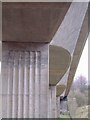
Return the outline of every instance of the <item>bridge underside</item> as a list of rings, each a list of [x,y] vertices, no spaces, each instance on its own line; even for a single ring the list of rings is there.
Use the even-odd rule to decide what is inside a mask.
[[[56,3],[54,2],[50,3],[46,2],[46,3],[40,2],[42,3],[22,2],[3,2],[2,5],[2,70],[2,118],[56,118],[58,115],[58,104],[56,107],[56,101],[59,105],[59,99],[61,94],[65,91],[65,96],[67,96],[69,92],[78,63],[86,40],[88,35],[88,24],[87,26],[88,18],[87,20],[88,3],[69,3],[62,2]],[[60,83],[64,78],[65,73],[67,73],[67,81]],[[77,14],[77,20],[73,21],[75,20]],[[76,12],[78,7],[78,13]]]

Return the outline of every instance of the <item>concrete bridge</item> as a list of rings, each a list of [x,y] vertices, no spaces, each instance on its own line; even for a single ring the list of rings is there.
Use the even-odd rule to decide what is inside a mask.
[[[2,2],[2,38],[1,36],[2,42],[2,88],[2,118],[57,118],[59,114],[59,107],[60,97],[63,92],[63,96],[68,96],[73,80],[79,60],[87,38],[88,36],[88,10],[89,2],[84,2],[79,3],[77,2],[11,2],[7,1]]]

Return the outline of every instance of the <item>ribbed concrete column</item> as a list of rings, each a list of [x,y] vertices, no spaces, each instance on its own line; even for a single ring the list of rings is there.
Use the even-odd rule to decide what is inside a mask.
[[[49,65],[48,59],[49,55],[48,57],[48,46],[46,46],[41,53],[41,67],[40,71],[41,69],[40,78],[40,118],[48,118],[48,112],[49,112],[48,107],[48,103],[49,99],[48,101],[49,97],[49,70],[48,63]]]
[[[51,118],[56,118],[56,86],[50,86],[51,92]]]
[[[60,117],[60,97],[58,97],[60,96],[56,97],[56,107],[57,113],[57,117]]]
[[[34,112],[35,108],[34,106],[35,102],[35,52],[30,52],[30,72],[29,85],[29,118],[34,118],[34,116],[35,110]]]
[[[29,52],[25,52],[25,56],[24,65],[25,63],[24,70],[24,92],[23,105],[23,118],[29,118],[29,66],[30,62],[29,58],[30,60],[30,56]]]
[[[48,118],[51,118],[52,116],[52,108],[51,97],[52,93],[51,95],[51,87],[49,87],[49,97],[48,101],[49,99],[48,106],[49,104],[48,108],[49,112],[48,113]]]
[[[21,48],[20,49],[21,45],[20,42],[17,46],[17,43],[14,49],[13,44],[11,46],[11,43],[5,43],[6,47],[4,47],[5,51],[3,53],[3,76],[3,100],[3,107],[2,111],[3,115],[3,118],[47,118],[48,116],[48,95],[49,87],[48,68],[48,45],[43,45],[43,47],[39,45],[34,44],[30,46],[31,45],[25,44],[25,48]],[[28,48],[27,50],[25,49],[27,47]],[[5,88],[4,86],[5,84]]]
[[[12,116],[10,117],[14,118],[17,118],[18,116],[17,117],[18,111],[18,103],[17,105],[18,101],[18,69],[19,71],[18,67],[19,63],[18,58],[18,52],[13,51],[15,52],[11,53],[14,55],[14,59],[13,72],[13,83],[12,88],[13,86],[12,91]],[[12,75],[8,76],[9,77]]]

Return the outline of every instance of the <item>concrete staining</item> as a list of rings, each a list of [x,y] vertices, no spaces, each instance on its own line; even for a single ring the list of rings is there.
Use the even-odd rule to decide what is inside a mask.
[[[87,14],[88,3],[25,3],[17,3],[19,2],[14,3],[4,2],[2,5],[2,20],[3,18],[2,27],[2,31],[3,29],[2,36],[2,118],[56,118],[59,114],[60,110],[60,106],[59,99],[60,101],[60,96],[64,91],[67,96],[73,79],[68,79],[72,77],[67,78],[69,74],[69,76],[74,76],[76,68],[80,58],[81,53],[83,49],[86,38],[88,34],[86,23],[87,23]],[[68,84],[66,84],[66,80],[68,80]],[[59,81],[62,82],[58,86]]]
[[[13,45],[10,43],[3,43],[3,56],[2,61],[3,59],[2,68],[2,79],[3,79],[2,83],[3,91],[2,90],[3,97],[2,95],[3,103],[3,110],[2,108],[3,117],[11,118],[34,118],[32,117],[38,118],[40,117],[45,118],[47,116],[48,106],[48,102],[47,104],[48,98],[48,92],[47,90],[49,85],[48,72],[47,73],[48,69],[48,44],[44,45],[45,44],[31,44],[31,45],[20,43],[14,43],[14,48]],[[42,107],[42,102],[39,101],[44,101],[43,104],[44,110]],[[25,49],[27,46],[27,50]],[[38,111],[41,110],[41,112]],[[23,44],[22,46],[20,45]],[[6,100],[6,105],[5,103]],[[41,49],[40,47],[41,45]],[[45,63],[44,61],[45,59]]]

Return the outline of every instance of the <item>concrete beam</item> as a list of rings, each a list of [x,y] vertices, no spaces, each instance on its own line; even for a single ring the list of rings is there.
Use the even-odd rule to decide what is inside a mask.
[[[76,3],[78,2],[73,2],[75,3],[72,3],[70,7],[67,12],[67,13],[63,21],[55,35],[51,43],[53,45],[61,46],[62,47],[68,50],[70,53],[72,57],[72,62],[70,66],[71,68],[70,72],[71,73],[67,72],[68,75],[65,75],[64,79],[68,80],[67,86],[68,86],[66,91],[67,91],[71,90],[68,88],[70,87],[72,82],[69,81],[73,81],[73,76],[74,78],[75,73],[80,57],[82,51],[85,43],[86,38],[88,31],[88,18],[87,20],[86,15],[88,8],[88,2],[82,3],[84,2]],[[78,58],[76,54],[76,59],[73,60],[73,58],[75,58],[75,52],[76,53],[79,55]],[[63,77],[62,80],[60,81],[63,81]],[[69,75],[70,77],[67,76]],[[76,49],[77,47],[77,51]],[[68,91],[67,93],[69,93]],[[84,22],[85,21],[87,22]],[[73,66],[72,64],[73,63]]]
[[[2,36],[3,34],[2,41],[9,41],[26,42],[50,42],[52,39],[57,30],[61,23],[70,5],[70,3],[60,2],[62,3],[57,3],[51,2],[53,3],[43,2],[35,2],[37,3],[31,2],[3,2],[2,5],[2,27],[3,29]]]
[[[61,85],[57,85],[56,88],[56,97],[59,97],[65,90],[66,86],[62,84]]]
[[[50,106],[49,111],[49,118],[57,118],[57,114],[56,105],[56,86],[50,86],[49,89],[49,99],[50,103],[49,101],[49,108]]]
[[[32,43],[27,44],[29,43],[22,44],[24,43],[3,42],[2,48],[2,117],[5,118],[48,118],[48,105],[49,87],[49,82],[48,65],[49,67],[48,60],[48,54],[49,48],[48,44],[44,44],[37,43],[39,44]]]
[[[89,28],[88,23],[88,10],[87,12],[84,19],[80,32],[77,42],[75,48],[73,55],[71,64],[69,73],[68,77],[67,86],[65,94],[67,96],[68,95],[73,81],[77,67],[82,53],[84,47],[89,33],[88,32],[88,26]]]
[[[50,60],[49,64],[50,68],[49,66],[49,79],[50,77],[49,84],[52,85],[56,85],[61,79],[67,70],[70,64],[71,58],[70,53],[65,49],[64,48],[52,45],[50,45],[49,48],[49,62]]]
[[[63,0],[65,1],[61,0],[0,0],[3,2],[72,2],[74,0]]]

